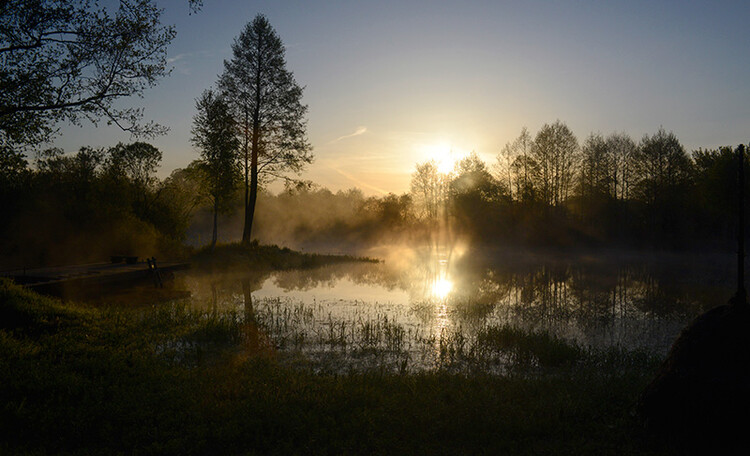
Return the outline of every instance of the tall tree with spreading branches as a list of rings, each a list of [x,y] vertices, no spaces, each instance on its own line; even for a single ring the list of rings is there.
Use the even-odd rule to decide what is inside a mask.
[[[290,176],[289,172],[299,175],[304,166],[312,162],[311,146],[306,137],[306,118],[307,106],[301,103],[303,90],[297,83],[292,73],[286,69],[285,50],[281,40],[264,15],[258,15],[244,29],[232,45],[233,59],[224,62],[225,69],[219,83],[230,104],[238,124],[244,162],[245,198],[245,218],[242,241],[250,243],[255,209],[259,185],[281,178],[288,184],[299,183],[299,179]]]
[[[77,124],[84,118],[95,123],[102,119],[132,133],[146,136],[163,132],[164,128],[152,123],[142,123],[142,110],[137,108],[120,108],[115,105],[115,100],[141,94],[169,73],[165,50],[175,35],[174,27],[160,25],[161,10],[150,0],[120,0],[116,13],[100,6],[96,0],[8,0],[0,2],[0,143],[19,148],[48,141],[55,134],[55,124],[61,120]]]

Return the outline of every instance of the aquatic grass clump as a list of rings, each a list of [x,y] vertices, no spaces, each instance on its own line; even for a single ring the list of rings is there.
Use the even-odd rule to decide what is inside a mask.
[[[628,351],[623,348],[621,353],[614,350],[585,347],[547,332],[522,329],[511,325],[485,323],[467,330],[461,326],[440,328],[438,321],[433,319],[426,324],[410,324],[386,305],[373,303],[363,306],[344,302],[307,304],[290,298],[268,298],[256,300],[253,305],[253,320],[285,359],[292,359],[296,365],[301,357],[307,356],[311,370],[348,372],[352,369],[363,369],[363,362],[368,359],[373,363],[387,365],[391,372],[405,372],[443,370],[454,372],[491,372],[497,374],[542,369],[575,367],[582,363],[611,365],[629,363],[642,366],[644,362],[634,362],[628,358]]]
[[[34,318],[11,329],[0,326],[0,454],[426,454],[646,454],[628,428],[628,414],[639,391],[646,385],[653,370],[640,366],[640,357],[630,361],[626,351],[596,355],[586,350],[574,368],[532,370],[535,375],[498,375],[481,364],[506,352],[486,350],[463,329],[438,333],[425,326],[407,327],[378,312],[368,313],[353,305],[349,315],[330,314],[331,321],[345,323],[334,330],[334,337],[344,337],[346,350],[324,348],[309,330],[330,317],[326,306],[300,306],[291,301],[285,314],[283,302],[257,300],[254,313],[192,309],[181,304],[129,309],[91,309],[44,298],[10,284],[0,306],[7,313],[7,303]],[[293,332],[308,334],[297,350],[274,351],[280,336],[291,340]],[[281,327],[275,313],[298,317],[296,323]],[[52,331],[35,332],[34,325],[57,321]],[[435,367],[433,355],[444,352],[443,367]],[[417,354],[431,349],[423,366]],[[289,332],[272,334],[283,327]],[[361,340],[363,350],[352,343]]]
[[[479,330],[476,337],[478,346],[490,353],[506,352],[511,354],[511,362],[518,366],[560,367],[573,364],[582,359],[584,352],[577,344],[554,336],[547,332],[534,332],[525,330],[507,325],[499,326],[484,327]]]

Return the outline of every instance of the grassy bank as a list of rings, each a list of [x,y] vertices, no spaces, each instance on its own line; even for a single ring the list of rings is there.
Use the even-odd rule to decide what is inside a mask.
[[[0,294],[0,453],[11,454],[548,454],[649,454],[636,439],[628,413],[655,366],[653,360],[625,353],[594,354],[560,346],[560,341],[536,334],[513,333],[506,330],[485,334],[488,346],[521,347],[519,352],[563,358],[563,363],[552,362],[548,369],[516,369],[504,376],[436,370],[410,374],[394,374],[378,369],[344,374],[316,374],[309,370],[288,368],[261,329],[234,314],[192,310],[178,305],[131,309],[93,308],[43,298],[2,280]]]
[[[256,271],[261,270],[275,270],[306,269],[318,267],[325,265],[356,261],[379,262],[375,259],[344,255],[335,255],[311,253],[304,253],[275,245],[263,245],[255,241],[246,245],[239,243],[219,244],[212,250],[207,247],[198,250],[191,259],[195,267],[204,270],[222,271],[243,269]]]

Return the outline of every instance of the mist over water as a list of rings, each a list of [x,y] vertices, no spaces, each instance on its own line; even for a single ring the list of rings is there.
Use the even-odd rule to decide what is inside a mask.
[[[702,311],[723,303],[732,293],[731,261],[716,257],[701,259],[681,256],[591,255],[542,255],[496,250],[478,250],[465,247],[449,249],[433,247],[378,249],[382,263],[347,263],[307,270],[244,274],[239,272],[208,276],[188,272],[178,279],[192,292],[191,305],[232,312],[258,324],[274,348],[283,353],[299,353],[330,369],[356,368],[367,359],[377,357],[377,362],[418,369],[439,367],[447,350],[472,350],[475,357],[477,337],[491,328],[507,327],[554,336],[585,348],[641,350],[658,355],[665,353],[683,326]]]

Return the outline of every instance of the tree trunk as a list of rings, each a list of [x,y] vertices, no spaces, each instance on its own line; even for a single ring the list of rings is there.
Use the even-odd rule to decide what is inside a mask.
[[[245,220],[247,225],[247,215],[249,196],[249,161],[248,163],[249,155],[249,115],[248,110],[246,107],[244,110],[245,117],[244,122],[244,189],[244,198]],[[243,242],[245,242],[245,235],[243,230]]]
[[[252,228],[258,188],[258,154],[260,129],[259,114],[259,110],[256,106],[256,113],[254,113],[252,142],[251,153],[250,176],[250,182],[249,195],[245,213],[245,223],[242,240],[243,244],[247,244],[251,242],[252,238]]]
[[[212,242],[210,248],[211,251],[213,251],[216,245],[217,241],[217,229],[218,207],[218,200],[216,197],[214,198],[213,225]]]
[[[255,144],[252,151],[251,164],[249,197],[245,213],[245,222],[242,241],[244,245],[250,243],[252,239],[252,228],[254,217],[254,212],[257,198],[258,182],[258,177],[257,150]]]
[[[243,244],[249,244],[252,239],[252,228],[257,197],[258,181],[258,166],[259,140],[261,120],[260,108],[261,100],[262,63],[260,60],[260,53],[258,53],[258,60],[254,77],[255,81],[254,88],[254,94],[255,102],[252,114],[252,140],[251,151],[250,184],[249,195],[246,203],[245,222],[242,240]],[[263,45],[262,38],[259,36],[258,49],[262,49]]]

